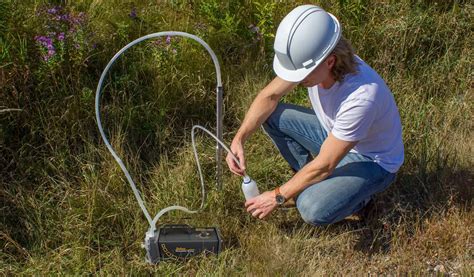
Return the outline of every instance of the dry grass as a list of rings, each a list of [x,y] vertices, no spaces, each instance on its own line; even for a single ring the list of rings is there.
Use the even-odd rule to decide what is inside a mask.
[[[50,70],[41,66],[33,36],[45,30],[33,14],[40,4],[15,1],[0,2],[0,65],[1,107],[22,108],[22,112],[0,113],[0,248],[0,275],[56,275],[60,274],[143,275],[301,275],[305,276],[378,274],[389,275],[472,275],[474,271],[473,154],[472,5],[463,1],[367,1],[327,1],[321,4],[342,19],[346,36],[352,41],[359,54],[386,79],[394,94],[402,117],[406,159],[395,184],[376,198],[375,208],[365,220],[343,222],[318,229],[304,224],[296,210],[277,211],[267,221],[256,221],[244,211],[239,179],[225,171],[223,191],[214,189],[214,142],[203,136],[198,139],[208,192],[207,208],[195,217],[176,212],[165,216],[161,223],[184,222],[199,226],[219,226],[225,241],[225,250],[218,256],[196,257],[184,262],[164,262],[156,266],[146,265],[141,246],[147,225],[122,173],[101,141],[94,122],[93,93],[100,71],[114,52],[133,38],[159,30],[176,29],[197,33],[208,40],[221,59],[226,92],[225,139],[229,142],[252,99],[271,77],[271,41],[255,42],[247,26],[266,14],[276,22],[296,4],[288,2],[264,9],[252,3],[203,0],[192,4],[182,1],[136,4],[141,22],[127,18],[133,3],[117,1],[80,1],[67,4],[70,9],[84,11],[90,16],[89,25],[99,46],[82,57],[81,65],[71,69],[67,61]],[[105,125],[119,154],[123,157],[138,184],[151,213],[173,203],[195,208],[199,206],[199,183],[191,150],[189,131],[193,123],[213,125],[214,113],[214,94],[209,92],[214,86],[213,68],[208,57],[193,45],[182,42],[178,57],[157,61],[151,59],[148,47],[138,48],[117,64],[103,100]],[[266,136],[259,131],[246,145],[249,171],[257,181],[261,190],[270,189],[291,177],[288,167]],[[229,29],[228,19],[211,10],[214,4],[235,16],[237,30]],[[305,90],[300,88],[283,100],[307,105]],[[199,22],[207,25],[203,30],[194,25]]]

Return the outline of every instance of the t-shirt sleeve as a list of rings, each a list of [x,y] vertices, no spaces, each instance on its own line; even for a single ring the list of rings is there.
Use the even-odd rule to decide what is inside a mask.
[[[362,99],[352,99],[343,103],[337,112],[333,128],[331,131],[336,138],[346,141],[360,141],[366,137],[375,117],[376,111],[376,107],[373,101]]]

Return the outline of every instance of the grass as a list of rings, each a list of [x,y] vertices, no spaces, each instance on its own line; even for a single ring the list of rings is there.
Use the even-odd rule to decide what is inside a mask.
[[[107,151],[96,128],[93,108],[95,87],[101,72],[112,55],[131,40],[149,33],[165,30],[181,30],[199,35],[210,44],[220,58],[225,88],[225,141],[230,142],[253,98],[272,77],[272,37],[278,21],[297,4],[287,0],[273,6],[269,1],[174,1],[165,2],[75,1],[62,6],[73,16],[83,11],[87,18],[65,41],[63,53],[57,44],[57,57],[47,63],[41,59],[41,48],[34,40],[35,35],[46,35],[52,28],[44,7],[53,7],[48,1],[7,1],[0,2],[0,109],[22,109],[0,112],[0,248],[0,275],[96,274],[219,275],[272,275],[433,274],[472,275],[474,264],[473,220],[473,116],[472,69],[473,5],[465,1],[315,1],[341,19],[345,36],[351,40],[359,55],[377,70],[389,84],[396,99],[402,119],[406,158],[395,183],[376,198],[375,209],[364,221],[349,221],[317,228],[304,224],[296,211],[276,211],[267,221],[256,221],[244,211],[239,179],[225,171],[223,191],[214,189],[214,142],[200,135],[199,145],[208,192],[205,211],[195,216],[175,212],[165,216],[162,223],[181,222],[201,226],[219,226],[225,241],[225,250],[218,256],[198,257],[182,263],[164,262],[157,266],[146,265],[141,247],[147,224],[120,169]],[[151,213],[173,203],[195,208],[199,206],[199,182],[190,143],[190,129],[193,124],[202,124],[212,129],[215,119],[214,93],[215,79],[212,63],[203,49],[191,42],[182,40],[158,46],[144,44],[129,51],[114,67],[104,91],[102,115],[112,143],[129,168],[143,195]],[[288,167],[265,135],[259,131],[246,144],[249,170],[261,189],[271,189],[291,177]],[[308,106],[305,89],[299,88],[283,100]],[[260,26],[262,34],[252,33],[249,24]],[[134,7],[138,18],[128,16]],[[63,22],[62,29],[72,27]]]

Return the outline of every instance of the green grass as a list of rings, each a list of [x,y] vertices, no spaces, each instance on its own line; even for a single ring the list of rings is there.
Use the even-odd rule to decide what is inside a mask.
[[[239,179],[225,170],[223,191],[214,188],[214,141],[199,135],[199,145],[208,193],[205,211],[195,216],[174,212],[165,216],[162,223],[181,222],[201,226],[220,226],[226,248],[220,256],[198,257],[185,262],[164,262],[157,266],[146,265],[141,247],[147,224],[120,169],[106,149],[96,127],[93,105],[95,88],[103,68],[116,51],[135,38],[157,31],[178,30],[197,34],[209,43],[220,59],[225,89],[225,141],[230,142],[253,98],[272,77],[272,36],[280,19],[298,4],[285,0],[273,6],[270,1],[172,1],[72,1],[63,7],[74,15],[84,11],[86,22],[66,39],[63,52],[47,64],[41,58],[41,49],[33,37],[52,31],[43,7],[52,7],[49,1],[0,1],[0,109],[22,109],[0,112],[0,275],[98,274],[221,275],[311,275],[381,273],[422,275],[445,272],[468,276],[474,271],[473,213],[473,73],[473,6],[467,1],[315,1],[342,20],[344,35],[351,40],[358,54],[377,70],[389,84],[396,99],[402,119],[406,158],[395,183],[376,198],[376,208],[365,221],[347,221],[326,227],[312,227],[304,224],[296,211],[276,211],[267,221],[256,221],[244,211]],[[190,143],[190,127],[197,123],[213,129],[215,118],[215,73],[210,59],[200,45],[181,39],[167,46],[164,40],[159,47],[145,43],[127,52],[113,68],[104,91],[102,116],[112,143],[126,163],[139,187],[151,213],[174,203],[194,208],[199,206],[199,182]],[[263,132],[257,132],[246,144],[249,172],[262,190],[271,189],[292,177],[287,166]],[[283,100],[308,106],[305,89],[299,88]],[[260,41],[247,27],[252,23],[263,31]],[[138,18],[133,20],[128,15],[135,6]]]

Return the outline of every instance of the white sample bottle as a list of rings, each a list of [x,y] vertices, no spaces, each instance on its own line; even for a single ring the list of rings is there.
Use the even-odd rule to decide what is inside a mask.
[[[256,182],[247,175],[245,175],[243,181],[242,186],[242,190],[244,194],[246,200],[248,200],[257,196],[260,194],[257,186]]]

